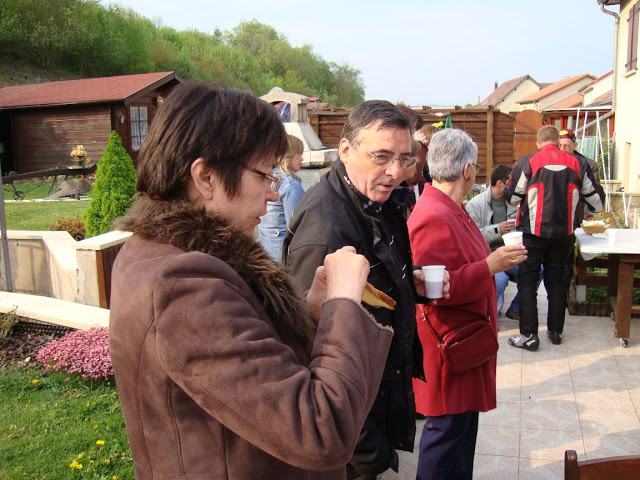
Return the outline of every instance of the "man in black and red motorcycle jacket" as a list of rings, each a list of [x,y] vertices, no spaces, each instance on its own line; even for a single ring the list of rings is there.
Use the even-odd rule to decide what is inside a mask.
[[[506,199],[514,206],[519,205],[517,228],[523,232],[523,241],[528,253],[528,259],[520,265],[518,287],[521,302],[520,335],[509,339],[510,345],[536,351],[539,344],[538,336],[537,283],[541,265],[544,265],[544,279],[549,301],[547,324],[548,335],[554,345],[561,343],[564,321],[567,294],[571,278],[567,260],[574,252],[574,218],[578,201],[582,197],[586,203],[588,212],[594,214],[602,209],[604,198],[603,190],[595,181],[590,166],[582,159],[558,149],[559,132],[554,126],[544,126],[537,133],[538,152],[522,157],[518,160],[504,194]]]

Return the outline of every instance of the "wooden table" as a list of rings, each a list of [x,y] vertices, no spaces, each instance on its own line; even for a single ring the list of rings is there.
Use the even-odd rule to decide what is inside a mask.
[[[602,253],[608,254],[608,295],[613,311],[612,315],[615,321],[614,336],[620,339],[621,347],[627,347],[630,333],[630,320],[632,314],[640,314],[640,305],[632,305],[635,266],[640,266],[640,240],[636,237],[640,236],[640,230],[615,229],[617,242],[611,247],[607,238],[597,238],[586,234],[580,227],[575,233],[581,254],[586,261]]]

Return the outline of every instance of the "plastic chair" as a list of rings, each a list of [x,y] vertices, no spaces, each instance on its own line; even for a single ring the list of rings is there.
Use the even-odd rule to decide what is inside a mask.
[[[629,480],[640,479],[640,455],[609,457],[582,461],[578,461],[577,455],[574,450],[565,450],[565,469],[564,480]]]

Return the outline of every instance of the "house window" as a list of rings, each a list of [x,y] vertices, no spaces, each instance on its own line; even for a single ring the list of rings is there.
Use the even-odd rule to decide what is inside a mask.
[[[627,72],[633,70],[637,70],[638,37],[640,14],[640,2],[638,2],[632,6],[629,12],[628,23],[628,38],[627,61],[625,65]]]
[[[133,151],[139,151],[142,143],[147,134],[148,126],[148,115],[146,106],[132,106],[130,109],[131,131],[131,147]]]

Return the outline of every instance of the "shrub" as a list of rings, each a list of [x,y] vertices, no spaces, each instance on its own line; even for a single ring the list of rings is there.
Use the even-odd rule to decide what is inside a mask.
[[[89,208],[84,212],[83,217],[86,228],[86,236],[90,237],[108,232],[111,228],[112,220],[124,215],[132,204],[136,181],[136,171],[131,159],[122,145],[121,139],[116,132],[112,131],[109,137],[109,141],[104,153],[99,162],[95,175],[96,179]]]
[[[4,344],[7,338],[11,335],[13,331],[13,327],[19,322],[20,318],[13,312],[8,313],[0,315],[0,346]]]
[[[109,379],[114,375],[109,353],[108,342],[108,329],[103,327],[89,330],[80,330],[68,333],[60,339],[49,342],[40,351],[35,359],[42,364],[46,371],[65,371],[70,374],[77,373],[86,379]]]
[[[45,230],[52,231],[66,231],[77,241],[84,239],[86,235],[85,225],[78,216],[75,216],[67,218],[58,220],[52,225],[47,226]]]

